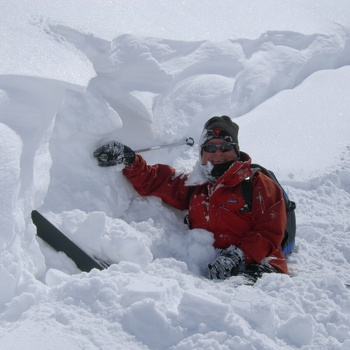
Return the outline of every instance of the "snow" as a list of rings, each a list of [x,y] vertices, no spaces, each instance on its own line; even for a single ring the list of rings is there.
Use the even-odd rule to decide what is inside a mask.
[[[214,0],[160,1],[13,0],[1,1],[0,42],[1,61],[0,70],[0,211],[0,349],[170,349],[350,349],[350,344],[350,257],[350,104],[350,4],[347,0],[223,1]],[[240,147],[257,162],[273,169],[290,196],[297,204],[297,239],[295,252],[288,257],[289,275],[265,275],[253,286],[242,285],[240,276],[223,281],[208,281],[203,276],[204,267],[215,255],[212,233],[202,230],[190,230],[182,223],[185,213],[166,206],[158,198],[140,198],[120,172],[121,167],[99,168],[92,156],[93,150],[108,140],[117,140],[137,149],[184,141],[188,136],[198,141],[204,123],[211,115],[230,115],[240,126]],[[82,273],[68,257],[53,250],[38,238],[30,216],[33,209],[38,210],[89,253],[113,264],[107,270]],[[150,164],[165,163],[197,176],[198,148],[184,145],[141,153]]]

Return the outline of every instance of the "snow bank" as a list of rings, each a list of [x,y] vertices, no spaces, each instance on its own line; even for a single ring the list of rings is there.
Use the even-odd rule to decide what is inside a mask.
[[[32,209],[41,205],[47,191],[50,180],[49,173],[51,161],[48,145],[54,123],[55,114],[63,100],[66,88],[73,88],[77,90],[75,86],[41,78],[14,76],[0,76],[0,109],[1,145],[2,162],[1,169],[1,187],[2,199],[0,208],[2,213],[1,222],[2,231],[1,244],[1,275],[1,285],[5,286],[1,292],[1,303],[7,302],[16,294],[31,280],[34,275],[42,274],[44,269],[44,261],[35,238],[35,230],[33,225],[30,221],[30,214]]]
[[[173,40],[132,34],[93,36],[76,27],[87,25],[83,21],[73,26],[71,14],[63,20],[35,22],[34,26],[45,30],[33,38],[31,30],[27,32],[27,43],[18,62],[7,57],[5,75],[0,75],[0,146],[1,150],[0,183],[1,200],[0,311],[0,343],[2,348],[87,349],[293,349],[347,349],[350,345],[350,297],[346,285],[350,266],[349,221],[350,172],[349,111],[346,98],[349,94],[349,28],[342,26],[322,34],[284,31],[259,31],[259,36],[229,39],[215,43],[199,35],[192,41]],[[254,160],[276,170],[292,199],[297,202],[298,233],[296,250],[288,259],[290,275],[266,275],[253,286],[244,286],[240,277],[221,282],[205,280],[202,270],[215,255],[212,233],[202,230],[189,230],[183,223],[184,213],[162,204],[157,198],[139,198],[117,168],[99,169],[91,155],[94,149],[107,140],[116,139],[136,149],[181,140],[188,135],[198,139],[203,123],[213,114],[227,114],[235,118],[241,128],[240,136],[241,148],[249,152]],[[38,209],[58,227],[88,252],[113,264],[107,270],[81,273],[64,254],[55,252],[36,237],[30,215],[31,209]],[[162,162],[174,165],[180,171],[191,171],[198,157],[198,148],[181,147],[142,153],[149,163]],[[31,51],[46,53],[36,66],[23,64]],[[42,13],[63,13],[66,6],[45,8]],[[43,4],[39,1],[31,4],[30,14]],[[309,3],[304,3],[295,12],[302,13]],[[278,5],[275,10],[280,13],[287,5]],[[57,58],[59,65],[52,64],[52,56]],[[40,44],[50,42],[46,51]],[[322,6],[335,6],[325,1]]]

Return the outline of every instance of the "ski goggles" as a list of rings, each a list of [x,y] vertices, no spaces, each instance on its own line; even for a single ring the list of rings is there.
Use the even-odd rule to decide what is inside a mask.
[[[225,143],[213,144],[205,144],[201,146],[203,151],[207,152],[208,153],[215,153],[217,149],[220,149],[221,152],[227,152],[233,150],[235,150],[236,143],[228,142]]]

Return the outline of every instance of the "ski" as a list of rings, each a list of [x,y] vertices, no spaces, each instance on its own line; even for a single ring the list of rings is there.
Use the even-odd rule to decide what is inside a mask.
[[[93,257],[88,254],[77,245],[71,240],[48,220],[40,213],[34,209],[31,214],[33,222],[37,229],[37,235],[48,244],[57,251],[63,252],[71,259],[72,259],[77,266],[81,271],[88,272],[95,268],[101,270],[108,268],[109,264],[97,258]]]

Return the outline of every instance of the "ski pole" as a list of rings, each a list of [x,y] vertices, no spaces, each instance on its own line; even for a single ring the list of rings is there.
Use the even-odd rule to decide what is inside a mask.
[[[194,144],[194,139],[190,137],[191,138],[188,138],[184,141],[170,144],[154,146],[152,147],[140,149],[134,151],[135,153],[139,153],[154,150],[164,148],[173,147],[182,145],[186,145],[193,146]]]

